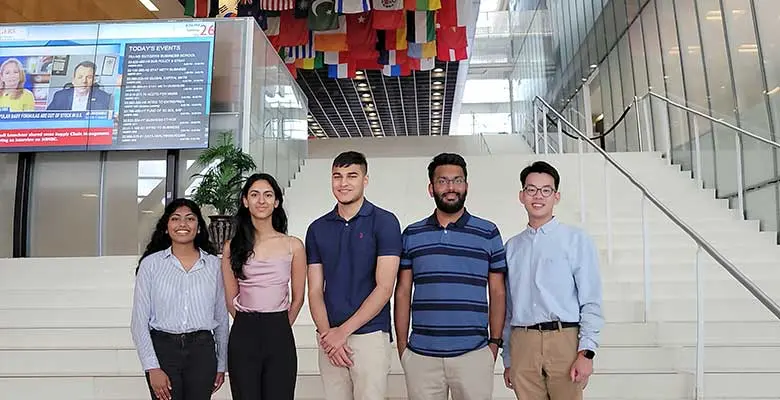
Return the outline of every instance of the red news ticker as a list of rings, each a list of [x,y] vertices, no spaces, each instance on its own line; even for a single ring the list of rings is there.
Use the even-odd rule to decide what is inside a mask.
[[[112,145],[112,140],[113,128],[109,127],[104,128],[64,128],[0,130],[0,147],[39,147],[62,146]]]

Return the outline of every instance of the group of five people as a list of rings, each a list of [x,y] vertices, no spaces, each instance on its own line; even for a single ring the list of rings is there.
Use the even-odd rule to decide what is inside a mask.
[[[185,199],[174,200],[166,208],[138,264],[131,330],[153,400],[206,400],[220,388],[228,371],[232,396],[236,400],[293,400],[298,372],[298,357],[292,328],[303,306],[305,293],[317,336],[319,370],[325,400],[384,400],[387,396],[394,341],[403,370],[409,400],[491,400],[495,362],[502,347],[505,385],[520,399],[580,400],[592,370],[603,322],[598,250],[585,231],[558,221],[553,211],[560,198],[560,176],[553,166],[540,160],[522,169],[519,199],[528,213],[528,227],[504,243],[496,224],[467,212],[468,176],[466,162],[460,155],[445,152],[434,157],[428,167],[428,192],[437,206],[431,215],[402,229],[395,214],[371,203],[363,195],[368,183],[368,164],[363,154],[349,150],[337,156],[332,163],[331,183],[337,206],[309,225],[304,241],[289,235],[281,188],[272,176],[260,173],[249,176],[241,192],[234,236],[224,245],[221,261],[209,240],[206,224],[196,203]]]

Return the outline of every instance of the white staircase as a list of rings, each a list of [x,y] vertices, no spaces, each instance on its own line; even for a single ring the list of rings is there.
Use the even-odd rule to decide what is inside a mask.
[[[129,318],[136,257],[93,258],[0,260],[0,398],[9,400],[86,399],[140,400],[149,398],[129,332]],[[650,302],[645,320],[642,224],[639,192],[608,166],[611,212],[612,260],[609,264],[604,162],[598,154],[583,155],[587,231],[592,234],[601,251],[606,324],[595,365],[596,372],[585,393],[588,399],[620,400],[635,399],[693,399],[695,382],[696,318],[695,244],[650,204],[647,211],[650,253]],[[705,366],[704,397],[708,399],[775,399],[780,397],[780,322],[707,255],[701,257],[704,270]],[[760,233],[756,221],[739,221],[723,201],[715,200],[712,191],[697,189],[689,176],[650,153],[613,154],[619,162],[774,298],[780,297],[780,273],[776,271],[780,255],[773,233]],[[517,199],[520,169],[539,157],[531,155],[503,155],[499,156],[469,156],[469,192],[466,206],[473,213],[496,222],[505,240],[522,230],[527,220]],[[370,185],[366,195],[373,202],[396,213],[403,226],[431,214],[434,205],[427,193],[427,157],[401,158],[369,158]],[[310,159],[287,192],[286,201],[292,234],[303,237],[309,222],[333,208],[329,174],[331,159]],[[322,399],[322,386],[317,371],[314,327],[306,305],[295,326],[299,355],[298,399]],[[581,224],[577,154],[543,156],[560,170],[562,199],[556,214],[565,222]],[[389,379],[390,398],[405,398],[404,379],[396,356]],[[513,399],[514,395],[502,386],[500,359],[496,364],[494,399]],[[228,383],[213,398],[230,399]]]

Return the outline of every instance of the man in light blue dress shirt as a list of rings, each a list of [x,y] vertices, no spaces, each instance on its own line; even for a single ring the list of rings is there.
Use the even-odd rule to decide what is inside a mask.
[[[554,215],[554,207],[560,200],[559,186],[560,176],[554,167],[544,161],[538,161],[522,170],[520,199],[528,214],[528,228],[506,242],[507,274],[507,308],[503,336],[505,346],[502,352],[505,384],[522,400],[579,400],[593,370],[593,359],[599,344],[599,336],[603,325],[602,306],[602,289],[599,270],[598,250],[591,239],[583,230],[560,222]]]

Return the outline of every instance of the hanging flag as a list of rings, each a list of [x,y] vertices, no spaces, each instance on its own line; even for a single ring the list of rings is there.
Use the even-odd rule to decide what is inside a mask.
[[[349,52],[332,52],[324,52],[323,60],[324,64],[329,65],[346,64],[349,60]]]
[[[286,10],[291,10],[295,8],[295,0],[260,0],[261,3],[260,6],[263,10],[279,11]]]
[[[437,17],[437,23],[440,28],[464,26],[467,25],[469,14],[469,3],[465,0],[441,0],[441,5]]]
[[[392,77],[403,76],[407,76],[411,74],[411,70],[407,64],[403,64],[399,65],[385,65],[382,71],[383,75]]]
[[[184,10],[184,14],[191,17],[196,18],[207,18],[212,14],[211,5],[212,0],[186,0]]]
[[[297,68],[308,70],[317,69],[323,67],[323,53],[317,52],[314,57],[306,58],[296,59],[295,64]]]
[[[327,31],[334,30],[339,28],[339,17],[335,10],[335,4],[334,0],[314,0],[311,5],[310,11],[308,17],[309,29],[315,31]]]
[[[349,14],[367,12],[371,10],[371,0],[336,0],[336,10],[338,14]]]
[[[294,17],[301,19],[308,19],[309,12],[311,5],[311,0],[295,0]]]
[[[441,61],[449,61],[451,62],[464,60],[468,58],[467,47],[455,48],[447,47],[444,41],[439,41],[437,48],[437,59]]]
[[[434,18],[435,12],[431,11],[407,11],[406,25],[407,33],[407,42],[424,43],[436,40]]]
[[[441,0],[404,0],[404,8],[409,11],[433,11],[437,10],[441,8]]]
[[[309,43],[309,32],[307,20],[295,18],[293,10],[285,10],[281,12],[280,19],[280,27],[284,27],[284,29],[280,29],[279,36],[279,45],[284,46],[297,46]]]
[[[404,9],[404,0],[372,0],[373,11],[395,11]]]
[[[407,52],[409,57],[418,59],[425,58],[436,57],[437,47],[435,40],[430,42],[424,43],[409,43]]]
[[[345,64],[329,65],[328,68],[328,78],[354,78],[356,75],[356,69],[353,63],[349,63]]]
[[[402,26],[398,29],[386,32],[385,35],[384,49],[389,50],[403,50],[407,49],[408,44],[407,39],[406,18],[404,18]]]
[[[452,27],[444,28],[437,29],[437,39],[439,42],[443,42],[445,47],[458,49],[459,48],[464,48],[468,45],[465,27],[456,27]]]
[[[346,16],[340,15],[338,19],[339,28],[332,30],[314,32],[314,50],[323,52],[334,51],[345,51],[348,49],[347,38],[347,27]]]
[[[388,50],[386,51],[381,51],[377,60],[380,65],[400,65],[406,63],[408,57],[405,52],[396,50]]]
[[[373,20],[372,22],[374,29],[381,30],[393,30],[398,28],[402,25],[405,15],[403,11],[404,7],[403,0],[373,0],[372,7],[373,5]]]
[[[411,70],[420,71],[428,71],[432,70],[435,66],[435,57],[430,57],[428,58],[424,58],[418,59],[412,58],[408,58],[407,64]]]
[[[377,31],[373,29],[371,21],[372,13],[360,13],[358,14],[350,14],[346,16],[347,30],[347,43],[349,51],[354,54],[362,52],[369,52],[376,48],[377,38]]]
[[[268,36],[278,36],[280,33],[280,23],[281,17],[277,16],[275,17],[267,17],[267,28],[263,32]]]
[[[296,46],[286,47],[287,51],[287,56],[294,59],[314,58],[316,54],[313,47],[313,41],[311,38],[312,34],[310,31],[307,35],[306,42],[305,44]]]

